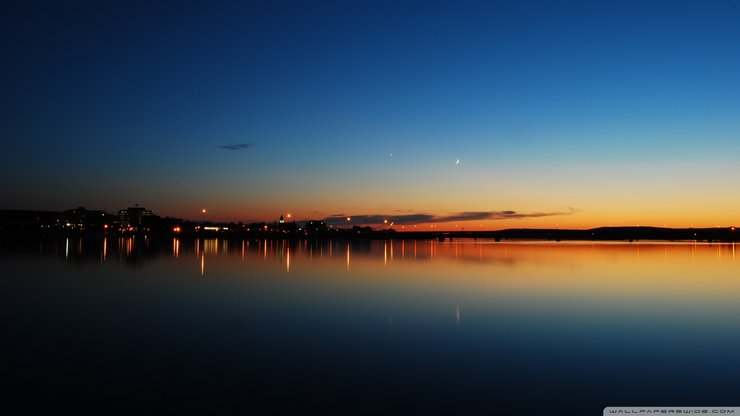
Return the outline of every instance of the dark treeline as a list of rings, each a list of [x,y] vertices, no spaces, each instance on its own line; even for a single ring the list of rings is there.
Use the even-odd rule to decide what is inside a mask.
[[[461,231],[439,232],[401,232],[371,231],[358,233],[353,237],[360,238],[415,239],[436,239],[441,240],[467,238],[478,238],[493,239],[497,241],[514,240],[571,241],[637,241],[642,240],[732,242],[737,241],[737,233],[734,227],[716,228],[670,228],[648,227],[601,227],[586,230],[548,229],[509,229],[494,231]]]

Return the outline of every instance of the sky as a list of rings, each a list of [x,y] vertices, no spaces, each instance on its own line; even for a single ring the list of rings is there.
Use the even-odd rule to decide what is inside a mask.
[[[396,229],[493,229],[531,227],[587,228],[605,225],[728,226],[740,223],[740,162],[740,8],[737,1],[375,1],[98,2],[3,1],[0,9],[0,135],[4,147],[0,167],[0,208],[62,210],[80,206],[111,211],[139,204],[163,215],[199,220],[204,207],[211,221],[271,221],[290,212],[295,220],[323,219],[336,224],[375,224],[389,218]]]

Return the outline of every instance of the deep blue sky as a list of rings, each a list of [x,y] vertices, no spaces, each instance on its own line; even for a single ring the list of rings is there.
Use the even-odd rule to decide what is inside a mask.
[[[3,141],[2,208],[64,209],[79,205],[111,211],[138,202],[160,213],[194,218],[206,206],[214,219],[256,220],[291,211],[302,217],[420,213],[443,216],[453,213],[513,210],[525,213],[568,213],[525,220],[536,226],[546,220],[575,226],[608,223],[728,224],[740,210],[735,182],[740,173],[736,159],[740,146],[740,9],[736,1],[438,2],[155,2],[20,2],[1,5],[0,132]],[[231,151],[218,146],[251,143],[249,148]]]

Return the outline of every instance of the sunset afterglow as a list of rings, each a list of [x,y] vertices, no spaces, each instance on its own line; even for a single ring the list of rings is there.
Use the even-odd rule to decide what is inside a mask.
[[[602,226],[730,227],[738,222],[740,196],[733,185],[740,172],[736,157],[740,149],[740,55],[733,52],[740,37],[737,7],[725,2],[496,2],[480,4],[349,2],[242,2],[216,5],[204,4],[135,6],[86,3],[84,13],[63,4],[49,3],[44,10],[19,5],[11,9],[3,33],[13,34],[2,65],[4,161],[2,171],[3,208],[61,210],[79,206],[111,212],[139,203],[160,215],[199,221],[274,221],[288,211],[296,222],[352,217],[352,225],[409,226],[426,229],[583,228]]]

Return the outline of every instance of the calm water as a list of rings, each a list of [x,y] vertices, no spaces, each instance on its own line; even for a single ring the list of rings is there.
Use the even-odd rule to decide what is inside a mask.
[[[740,405],[740,264],[733,244],[651,243],[510,243],[486,241],[354,241],[310,242],[198,240],[152,240],[138,237],[122,239],[4,239],[0,253],[0,291],[3,320],[3,407],[91,410],[102,414],[156,412],[266,413],[288,410],[331,410],[340,412],[533,414],[547,409],[562,414],[599,414],[606,405]]]

